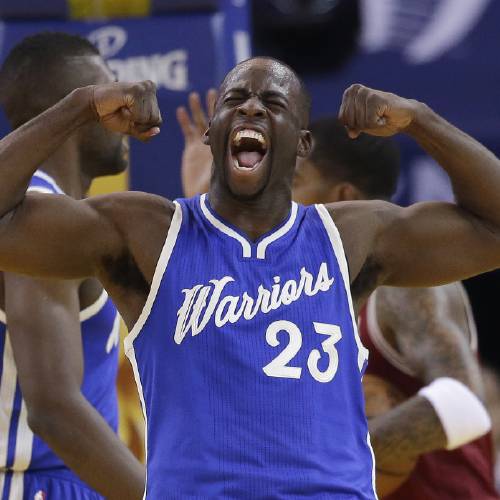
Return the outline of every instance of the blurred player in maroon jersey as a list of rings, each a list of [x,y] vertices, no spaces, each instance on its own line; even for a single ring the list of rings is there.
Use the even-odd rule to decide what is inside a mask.
[[[484,396],[477,355],[477,337],[468,299],[461,284],[457,283],[440,287],[407,289],[382,287],[369,297],[365,306],[360,312],[360,338],[370,351],[370,359],[364,381],[367,414],[370,420],[370,431],[377,464],[377,489],[380,497],[392,500],[488,500],[500,498],[494,489],[491,433],[483,434],[490,427],[489,418],[480,400]],[[399,156],[396,146],[388,139],[364,135],[352,141],[336,119],[328,118],[312,123],[313,149],[308,159],[299,161],[294,182],[294,199],[302,204],[322,203],[362,199],[389,199],[395,192],[399,171]],[[178,110],[177,116],[185,137],[182,171],[183,186],[187,196],[206,191],[210,178],[212,160],[209,148],[202,143],[201,137],[208,123],[197,93],[190,96],[190,115],[184,107]],[[210,113],[215,101],[215,92],[207,93],[207,107]]]

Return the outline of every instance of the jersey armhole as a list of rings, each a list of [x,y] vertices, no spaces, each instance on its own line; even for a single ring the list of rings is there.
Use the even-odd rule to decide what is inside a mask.
[[[339,266],[344,283],[345,290],[348,300],[349,308],[352,320],[353,331],[358,349],[358,367],[360,372],[362,372],[368,359],[369,351],[363,344],[358,333],[357,320],[354,311],[351,293],[349,271],[347,261],[340,234],[330,214],[324,205],[318,203],[315,207],[323,224],[331,244],[334,254]]]
[[[140,333],[150,314],[153,306],[160,286],[178,237],[179,232],[182,224],[182,207],[178,202],[174,201],[175,209],[167,235],[156,266],[149,293],[140,315],[134,326],[124,340],[124,348],[126,355],[132,349],[134,341]]]

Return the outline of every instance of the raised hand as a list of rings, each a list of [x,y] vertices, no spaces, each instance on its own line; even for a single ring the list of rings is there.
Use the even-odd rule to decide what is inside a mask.
[[[177,108],[177,119],[184,137],[185,143],[182,159],[181,172],[184,194],[187,196],[191,196],[201,192],[205,192],[208,188],[210,177],[213,159],[210,147],[204,144],[203,139],[205,133],[208,127],[208,121],[212,116],[215,105],[217,94],[215,89],[210,89],[206,95],[206,106],[207,112],[204,111],[199,94],[193,91],[189,96],[189,105],[190,113],[184,106]]]
[[[95,112],[100,123],[109,130],[133,136],[140,140],[146,140],[159,133],[162,120],[156,97],[156,86],[151,80],[135,83],[114,83],[102,85],[96,85],[92,87],[91,105]]]
[[[416,112],[416,101],[399,97],[394,94],[371,89],[360,84],[353,84],[344,92],[339,114],[339,119],[346,127],[350,138],[356,138],[362,132],[378,136],[390,136],[405,130],[411,124]]]

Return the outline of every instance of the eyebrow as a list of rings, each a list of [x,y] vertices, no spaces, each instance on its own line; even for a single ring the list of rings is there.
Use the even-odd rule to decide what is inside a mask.
[[[288,103],[288,99],[285,94],[282,93],[282,92],[270,90],[266,90],[261,93],[261,94],[263,98],[273,98],[273,97],[282,99],[286,102]],[[242,87],[232,87],[234,88],[227,89],[224,93],[224,95],[226,95],[233,92],[247,95],[247,94],[251,93],[246,88]]]
[[[262,93],[262,97],[267,98],[273,98],[273,97],[282,99],[287,103],[288,103],[288,99],[285,94],[282,93],[277,91],[267,90],[269,91],[263,91]]]
[[[224,93],[224,95],[226,95],[232,92],[240,93],[244,94],[248,94],[248,90],[242,87],[234,87],[232,88],[228,88]]]

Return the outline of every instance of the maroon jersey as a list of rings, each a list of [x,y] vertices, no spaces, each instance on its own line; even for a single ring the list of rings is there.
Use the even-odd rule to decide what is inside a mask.
[[[425,454],[420,457],[414,470],[404,484],[384,500],[495,500],[500,498],[494,487],[494,467],[492,438],[489,434],[462,447],[452,451],[442,450]],[[376,294],[372,294],[359,316],[359,332],[362,343],[370,350],[369,362],[366,372],[388,381],[408,398],[413,396],[425,385],[412,371],[399,353],[385,340],[377,321],[375,304]],[[477,351],[477,337],[472,320],[470,324],[471,348]]]

